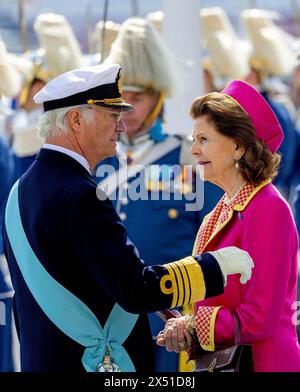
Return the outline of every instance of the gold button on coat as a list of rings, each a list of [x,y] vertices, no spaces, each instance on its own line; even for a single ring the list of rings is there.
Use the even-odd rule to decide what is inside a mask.
[[[171,219],[175,219],[177,218],[179,213],[177,212],[179,211],[173,208],[172,208],[168,210],[168,215]]]

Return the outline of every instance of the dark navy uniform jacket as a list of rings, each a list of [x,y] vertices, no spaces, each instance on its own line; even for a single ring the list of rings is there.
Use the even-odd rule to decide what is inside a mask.
[[[20,179],[19,188],[19,201],[22,224],[32,249],[49,274],[90,308],[103,327],[116,301],[127,311],[134,313],[141,313],[135,326],[124,345],[137,371],[141,372],[153,370],[153,345],[147,316],[142,313],[170,307],[172,302],[172,294],[163,294],[160,288],[160,279],[168,273],[167,268],[159,265],[147,268],[137,255],[136,247],[129,241],[126,232],[110,200],[100,201],[96,196],[96,185],[85,168],[72,158],[60,152],[42,149],[31,167]],[[84,348],[61,332],[47,317],[42,311],[26,286],[15,259],[5,229],[4,230],[5,252],[7,257],[15,291],[15,312],[18,319],[21,348],[21,371],[84,371],[81,361]],[[223,280],[219,266],[211,254],[204,254],[197,259],[202,269],[206,288],[206,297],[220,294],[223,290]]]

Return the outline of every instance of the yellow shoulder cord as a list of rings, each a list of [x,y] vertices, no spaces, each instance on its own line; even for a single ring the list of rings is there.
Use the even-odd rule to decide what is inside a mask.
[[[141,129],[146,129],[152,125],[158,116],[162,109],[163,104],[164,100],[164,93],[160,91],[156,103],[153,109],[147,116],[143,122]]]

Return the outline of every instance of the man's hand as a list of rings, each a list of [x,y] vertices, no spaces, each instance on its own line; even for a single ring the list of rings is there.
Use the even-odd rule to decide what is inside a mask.
[[[255,266],[252,259],[247,252],[233,246],[229,247],[225,247],[215,251],[209,252],[215,258],[219,265],[223,274],[224,278],[224,284],[226,287],[227,281],[227,275],[237,274],[241,274],[240,281],[244,285],[251,277],[252,272],[251,269]]]

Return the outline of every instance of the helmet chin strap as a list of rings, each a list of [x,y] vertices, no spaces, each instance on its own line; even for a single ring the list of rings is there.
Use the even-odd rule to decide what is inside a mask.
[[[140,130],[145,129],[145,130],[149,128],[154,122],[157,118],[162,109],[164,98],[164,94],[163,92],[159,92],[158,95],[155,105],[149,114],[147,115],[142,124]]]

